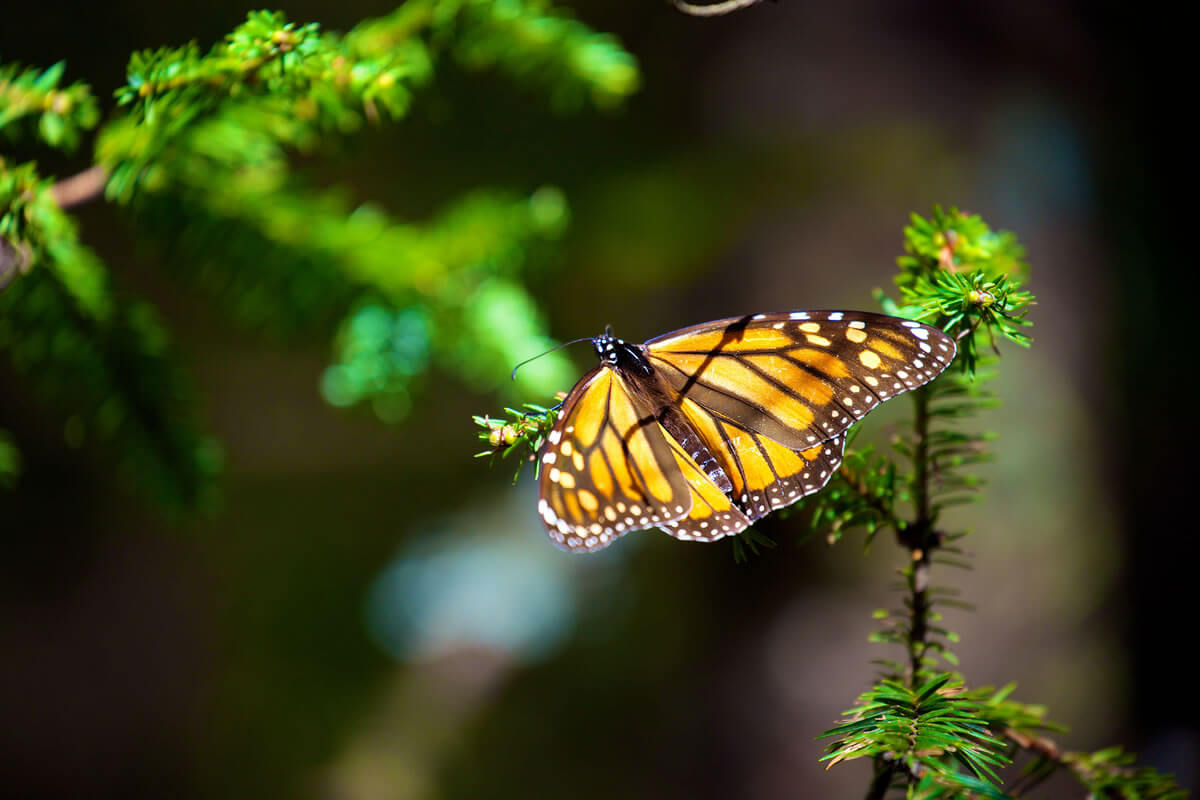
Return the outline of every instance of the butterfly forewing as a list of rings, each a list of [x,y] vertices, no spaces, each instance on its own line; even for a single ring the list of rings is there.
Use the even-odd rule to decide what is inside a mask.
[[[953,340],[935,327],[867,312],[785,312],[719,320],[661,336],[646,342],[650,363],[674,390],[709,413],[747,431],[767,437],[793,451],[801,451],[839,435],[883,400],[928,382],[949,364],[955,352]]]
[[[542,455],[539,510],[551,539],[568,550],[594,550],[604,547],[625,532],[669,522],[689,513],[693,496],[666,435],[643,400],[613,369],[601,366],[585,377],[567,398]]]

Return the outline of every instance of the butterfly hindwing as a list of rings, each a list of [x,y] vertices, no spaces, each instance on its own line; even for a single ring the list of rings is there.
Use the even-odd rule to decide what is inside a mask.
[[[627,531],[664,524],[685,516],[691,510],[692,493],[666,435],[645,402],[615,370],[602,365],[587,375],[564,401],[563,410],[548,437],[541,464],[539,510],[551,539],[564,549],[588,551],[603,548]]]
[[[836,437],[881,402],[935,378],[955,356],[954,340],[933,326],[866,312],[814,311],[755,315],[710,322],[657,337],[646,343],[649,361],[670,387],[715,416],[797,452]]]
[[[845,437],[841,435],[803,450],[792,450],[767,437],[711,413],[689,398],[683,398],[680,406],[686,418],[704,442],[732,484],[730,497],[752,522],[774,510],[787,506],[824,487],[841,463]]]

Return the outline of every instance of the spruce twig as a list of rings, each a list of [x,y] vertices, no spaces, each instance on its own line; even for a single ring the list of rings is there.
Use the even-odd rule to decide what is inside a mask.
[[[889,527],[898,532],[902,531],[907,528],[908,523],[896,514],[893,508],[884,501],[878,493],[873,493],[865,477],[849,465],[844,464],[839,470],[836,477],[853,491],[857,497],[878,516],[882,525]]]
[[[921,668],[926,652],[926,636],[930,609],[928,593],[930,565],[937,538],[933,535],[930,499],[928,446],[929,424],[929,392],[924,386],[912,392],[915,410],[913,424],[913,459],[915,474],[913,489],[916,508],[916,518],[913,524],[898,532],[901,544],[909,549],[911,557],[909,582],[911,619],[908,635],[908,647],[910,655],[910,686],[920,683]]]
[[[929,220],[915,216],[906,231],[906,255],[899,260],[902,305],[877,294],[886,311],[936,324],[959,340],[958,374],[947,374],[913,392],[913,417],[908,434],[898,439],[893,449],[908,464],[908,471],[876,455],[869,471],[854,467],[869,457],[848,447],[845,469],[815,501],[814,523],[831,524],[839,536],[851,525],[865,525],[869,538],[881,524],[891,526],[907,557],[903,573],[904,611],[876,613],[886,626],[871,641],[898,644],[906,648],[907,663],[883,662],[886,672],[837,726],[823,735],[836,739],[824,758],[830,765],[854,758],[871,757],[875,768],[865,796],[870,800],[902,795],[909,800],[1004,798],[1024,797],[1057,771],[1066,769],[1095,797],[1129,800],[1180,798],[1187,796],[1168,775],[1132,765],[1132,757],[1115,747],[1095,753],[1063,753],[1041,732],[1064,729],[1045,720],[1045,709],[1007,699],[1014,687],[965,689],[960,675],[937,671],[934,656],[956,665],[956,659],[943,643],[957,638],[937,624],[937,605],[950,590],[930,586],[934,563],[967,567],[947,544],[964,534],[945,534],[937,528],[940,509],[970,498],[980,483],[960,470],[987,459],[988,435],[947,430],[947,425],[995,404],[978,384],[990,377],[993,355],[980,359],[980,346],[995,352],[998,337],[1028,347],[1025,315],[1034,298],[1020,286],[1028,271],[1020,245],[1010,233],[994,233],[977,217],[937,208]],[[994,770],[1019,754],[1029,757],[1028,765],[1005,785]],[[912,503],[911,520],[895,510],[899,500]]]

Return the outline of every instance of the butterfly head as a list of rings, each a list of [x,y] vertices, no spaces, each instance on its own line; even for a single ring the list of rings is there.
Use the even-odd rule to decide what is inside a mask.
[[[606,327],[605,333],[592,339],[593,346],[602,363],[614,367],[623,367],[629,369],[637,369],[644,372],[652,371],[642,352],[640,346],[628,343],[616,337],[612,332],[611,327]]]
[[[623,341],[618,339],[614,336],[610,327],[606,326],[605,333],[592,339],[593,346],[598,356],[602,362],[613,365],[618,364],[618,347],[624,345]]]

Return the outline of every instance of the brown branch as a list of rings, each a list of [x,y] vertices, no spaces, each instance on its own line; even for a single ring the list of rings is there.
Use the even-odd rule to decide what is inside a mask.
[[[9,285],[17,276],[28,272],[32,263],[32,254],[31,249],[27,242],[19,242],[14,245],[5,236],[0,235],[0,292]]]
[[[913,525],[899,533],[900,542],[910,550],[912,562],[909,568],[909,579],[911,624],[909,629],[910,679],[914,689],[920,684],[919,673],[928,648],[928,619],[931,608],[928,592],[932,551],[937,545],[939,538],[932,529],[932,515],[930,495],[930,473],[928,461],[929,409],[930,392],[926,386],[913,392],[915,410],[914,423],[913,460],[915,471],[913,491],[917,517]]]
[[[895,775],[898,770],[896,763],[889,763],[877,769],[871,784],[865,797],[865,800],[883,800],[890,788]]]
[[[684,0],[672,0],[672,5],[681,12],[698,17],[710,17],[722,15],[746,8],[761,2],[761,0],[730,0],[704,5],[700,5],[689,3]]]
[[[1021,797],[1047,779],[1057,769],[1071,769],[1055,743],[1050,739],[1021,732],[1008,726],[1000,732],[1018,748],[1033,754],[1052,766],[1050,770],[1044,771],[1035,769],[1018,776],[1006,790],[1012,797]]]
[[[929,411],[929,391],[927,387],[921,387],[913,392],[915,410],[913,460],[916,474],[913,487],[917,516],[916,525],[928,528],[932,518],[929,485],[930,480],[928,459]]]
[[[108,174],[104,167],[96,165],[54,184],[50,190],[53,197],[60,208],[67,209],[82,205],[101,196],[108,178]]]

